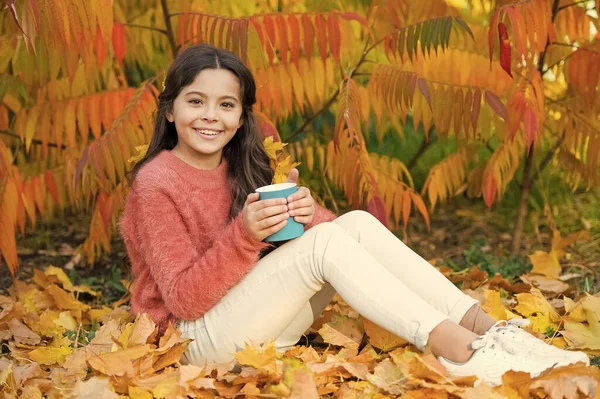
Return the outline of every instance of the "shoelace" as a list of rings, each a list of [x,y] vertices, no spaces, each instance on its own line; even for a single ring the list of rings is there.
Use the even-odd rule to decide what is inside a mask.
[[[527,319],[512,319],[507,321],[505,320],[501,320],[494,324],[490,329],[490,331],[502,332],[506,331],[507,332],[518,333],[524,330],[520,329],[530,324],[530,321]]]
[[[507,352],[514,355],[520,352],[523,348],[510,342],[510,341],[502,339],[501,334],[502,330],[499,329],[507,327],[501,327],[497,329],[491,329],[482,336],[476,340],[471,344],[472,349],[476,350],[488,347],[494,348],[495,345],[499,345],[501,347]],[[514,324],[512,327],[515,328]]]

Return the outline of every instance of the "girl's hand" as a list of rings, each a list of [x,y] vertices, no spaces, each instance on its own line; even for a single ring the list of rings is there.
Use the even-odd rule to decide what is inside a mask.
[[[262,241],[268,236],[277,232],[285,226],[289,217],[287,202],[285,198],[270,199],[258,201],[259,193],[251,193],[248,196],[242,211],[244,225],[249,234],[257,241]]]
[[[315,211],[314,200],[310,194],[310,190],[306,187],[299,187],[298,191],[288,197],[288,213],[293,216],[295,221],[306,225],[312,222]]]

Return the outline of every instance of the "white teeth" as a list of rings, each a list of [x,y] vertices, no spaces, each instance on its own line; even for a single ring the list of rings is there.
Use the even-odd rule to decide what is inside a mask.
[[[205,130],[193,129],[196,131],[203,134],[208,135],[217,135],[221,133],[221,131]]]

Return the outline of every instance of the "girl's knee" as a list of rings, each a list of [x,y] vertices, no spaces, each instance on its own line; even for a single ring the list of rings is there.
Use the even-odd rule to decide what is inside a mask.
[[[339,224],[347,229],[347,228],[354,229],[360,229],[366,225],[371,225],[376,223],[381,224],[377,218],[376,218],[368,212],[361,210],[355,210],[347,213],[337,218],[334,222]]]
[[[335,237],[335,236],[345,232],[345,230],[337,224],[333,222],[324,222],[317,225],[309,230],[312,231],[316,234],[323,236],[323,235]]]

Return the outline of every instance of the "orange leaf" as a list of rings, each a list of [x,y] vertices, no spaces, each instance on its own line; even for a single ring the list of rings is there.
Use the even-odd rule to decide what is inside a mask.
[[[291,47],[290,51],[292,60],[299,70],[300,46],[300,37],[299,22],[295,15],[292,14],[288,16],[288,23],[290,27],[291,33]]]
[[[402,210],[403,215],[403,219],[404,227],[406,228],[410,214],[411,208],[411,201],[409,189],[404,191],[403,204],[403,212]]]
[[[276,19],[276,23],[278,35],[279,43],[279,52],[280,58],[284,63],[287,62],[288,50],[287,24],[285,20],[281,14],[277,14]]]
[[[125,40],[125,35],[124,26],[119,23],[114,23],[113,26],[112,37],[112,41],[115,57],[119,63],[122,63],[125,53],[126,49]]]
[[[267,34],[265,37],[266,46],[269,59],[270,63],[273,61],[274,53],[273,48],[275,47],[276,41],[275,27],[274,23],[272,19],[268,14],[263,19],[263,23],[265,30]]]
[[[413,202],[415,206],[424,218],[426,222],[428,229],[430,229],[430,221],[427,209],[425,204],[421,196],[417,193],[411,190],[410,191],[411,197]]]
[[[301,18],[302,23],[303,27],[304,37],[304,49],[309,66],[312,58],[312,52],[315,33],[313,23],[311,19],[307,14],[303,14]]]
[[[322,59],[325,64],[327,57],[327,27],[325,19],[322,14],[317,14],[315,17],[315,21],[317,41],[317,45]]]
[[[337,18],[333,12],[329,12],[328,18],[327,20],[328,24],[329,40],[329,44],[332,56],[338,65],[340,62],[340,58],[341,38],[339,22]]]
[[[524,125],[524,129],[527,141],[528,147],[528,151],[530,150],[535,138],[536,134],[537,119],[534,111],[531,107],[527,107],[524,112],[524,117],[523,121]]]
[[[500,22],[498,25],[499,38],[500,42],[499,46],[500,56],[500,63],[503,69],[512,77],[511,68],[511,50],[510,43],[508,39],[507,27],[504,23]]]

